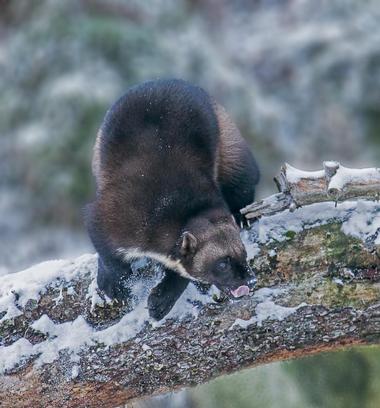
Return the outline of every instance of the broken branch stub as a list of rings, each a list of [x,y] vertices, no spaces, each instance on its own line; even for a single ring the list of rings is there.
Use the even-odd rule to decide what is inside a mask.
[[[293,211],[298,207],[314,203],[321,202],[332,201],[336,202],[351,199],[357,199],[364,198],[374,200],[378,200],[380,196],[380,168],[371,168],[357,169],[347,168],[335,161],[325,161],[323,164],[323,170],[315,171],[303,171],[295,168],[286,163],[281,169],[280,173],[275,179],[276,184],[280,192],[262,200],[251,204],[242,209],[241,212],[248,220],[257,218],[261,216],[271,215],[287,209]]]

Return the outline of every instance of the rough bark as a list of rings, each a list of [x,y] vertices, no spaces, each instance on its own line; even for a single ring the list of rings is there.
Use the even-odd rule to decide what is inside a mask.
[[[131,400],[205,382],[217,376],[261,364],[359,344],[380,343],[380,249],[377,230],[366,240],[346,234],[341,227],[346,218],[320,215],[322,223],[305,219],[305,227],[299,231],[285,228],[281,239],[257,237],[263,219],[257,221],[245,233],[256,250],[251,262],[257,273],[259,289],[254,296],[235,301],[215,302],[202,306],[197,317],[189,315],[176,319],[170,319],[155,327],[148,321],[138,333],[126,341],[108,346],[102,344],[84,345],[79,352],[80,361],[72,361],[68,353],[62,350],[59,359],[40,366],[36,363],[38,356],[34,356],[5,371],[0,377],[0,407],[60,406],[71,407],[115,407]],[[49,334],[39,332],[30,326],[45,313],[57,324],[74,320],[80,315],[97,331],[116,324],[125,312],[125,306],[116,304],[92,305],[87,293],[93,279],[93,272],[87,263],[86,269],[69,281],[56,279],[43,289],[38,301],[32,300],[22,307],[18,305],[21,315],[6,320],[6,310],[0,310],[0,348],[9,347],[22,337],[34,344],[50,341]],[[368,222],[375,222],[380,213],[380,206],[375,204],[366,214]],[[273,217],[271,222],[280,224],[290,215],[287,210]],[[372,199],[380,192],[378,183],[376,188],[370,187]],[[326,194],[326,181],[321,189]],[[16,306],[19,294],[14,293]]]

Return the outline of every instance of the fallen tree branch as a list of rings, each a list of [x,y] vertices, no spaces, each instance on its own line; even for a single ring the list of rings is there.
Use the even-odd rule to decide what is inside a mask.
[[[143,304],[128,314],[129,306],[106,302],[95,286],[96,255],[87,255],[73,261],[55,261],[38,265],[26,271],[0,277],[0,391],[2,407],[59,406],[72,407],[115,407],[131,400],[205,382],[217,376],[260,364],[353,345],[380,343],[380,206],[376,201],[343,202],[336,208],[334,203],[319,203],[261,218],[242,234],[258,278],[258,289],[253,296],[237,301],[213,301],[209,295],[196,295],[193,287],[180,299],[178,308],[164,322],[156,323],[149,319]],[[360,192],[371,191],[368,197],[374,197],[380,192],[375,181],[367,188],[363,183]],[[357,185],[358,179],[352,177],[349,184]],[[184,304],[187,308],[188,314],[183,313]]]
[[[374,200],[380,199],[380,168],[353,169],[349,169],[334,161],[323,162],[324,169],[319,171],[301,171],[287,164],[282,167],[280,175],[274,179],[280,192],[261,201],[253,203],[242,209],[241,212],[248,219],[254,219],[266,215],[271,215],[287,209],[293,212],[296,208],[318,202],[334,201],[335,202],[351,199],[357,199],[364,198]]]

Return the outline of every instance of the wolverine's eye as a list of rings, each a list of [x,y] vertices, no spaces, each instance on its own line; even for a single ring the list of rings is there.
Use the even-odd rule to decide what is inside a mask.
[[[217,262],[216,268],[218,272],[222,273],[227,271],[229,269],[230,265],[230,259],[231,258],[227,257]]]

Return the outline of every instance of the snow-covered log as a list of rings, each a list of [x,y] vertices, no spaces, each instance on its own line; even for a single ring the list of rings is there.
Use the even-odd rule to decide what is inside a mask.
[[[148,316],[144,301],[131,306],[108,302],[96,288],[96,255],[85,255],[73,261],[50,261],[21,272],[0,277],[0,407],[7,407],[115,407],[131,400],[205,382],[217,376],[260,364],[353,345],[380,343],[380,204],[374,199],[379,192],[376,169],[368,170],[370,187],[364,187],[362,171],[354,171],[334,183],[329,169],[312,176],[299,172],[290,178],[287,166],[288,183],[315,185],[317,197],[328,192],[326,181],[319,185],[319,180],[330,178],[329,186],[337,189],[343,198],[347,187],[361,185],[360,194],[370,190],[367,200],[346,201],[338,204],[317,199],[317,203],[258,218],[242,235],[249,256],[258,276],[258,287],[253,296],[234,301],[224,299],[211,288],[208,293],[200,293],[192,283],[164,321],[154,322]],[[142,285],[136,284],[136,294],[144,297],[160,275],[159,268],[141,264],[134,265],[140,273],[155,276]]]

